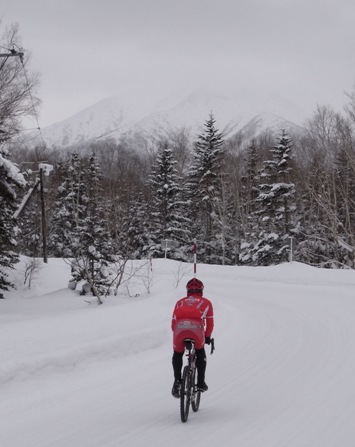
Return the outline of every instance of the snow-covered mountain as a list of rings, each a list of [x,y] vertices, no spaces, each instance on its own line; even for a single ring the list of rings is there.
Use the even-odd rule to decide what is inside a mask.
[[[120,139],[124,136],[156,136],[165,135],[168,131],[184,128],[189,130],[193,138],[201,131],[211,112],[215,116],[217,128],[223,133],[225,138],[231,137],[240,132],[250,137],[268,129],[277,132],[284,128],[293,132],[301,130],[305,113],[294,104],[280,97],[257,98],[258,100],[233,98],[202,91],[197,91],[186,96],[177,95],[166,98],[150,108],[144,107],[136,101],[121,97],[111,97],[103,100],[87,108],[63,121],[42,129],[43,138],[47,145],[51,146],[68,147],[106,138]],[[31,140],[32,144],[38,142],[38,135],[33,134]]]

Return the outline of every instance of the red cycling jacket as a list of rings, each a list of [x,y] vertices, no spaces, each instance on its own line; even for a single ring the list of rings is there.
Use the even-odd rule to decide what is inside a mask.
[[[205,334],[206,338],[207,337],[211,336],[213,330],[214,324],[213,306],[210,300],[198,294],[191,293],[187,296],[178,300],[175,306],[173,313],[171,327],[173,331],[175,327],[178,320],[184,320],[195,319],[203,322]]]

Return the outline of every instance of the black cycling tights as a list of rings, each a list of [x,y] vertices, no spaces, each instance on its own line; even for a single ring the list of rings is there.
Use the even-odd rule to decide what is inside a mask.
[[[198,374],[198,381],[203,383],[205,379],[206,363],[206,353],[204,348],[200,349],[196,349],[196,366]],[[174,376],[175,380],[181,380],[181,373],[183,362],[183,358],[184,352],[180,353],[175,351],[172,358],[172,363],[174,372]]]

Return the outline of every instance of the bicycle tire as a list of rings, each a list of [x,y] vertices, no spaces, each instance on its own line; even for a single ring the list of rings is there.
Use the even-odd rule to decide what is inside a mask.
[[[185,366],[183,370],[182,382],[181,386],[180,395],[180,414],[182,422],[186,422],[188,419],[191,400],[191,377],[190,370],[189,366]]]
[[[201,390],[200,392],[197,388],[196,377],[196,370],[195,370],[192,383],[193,384],[193,388],[191,402],[192,411],[197,412],[199,409],[201,397]]]

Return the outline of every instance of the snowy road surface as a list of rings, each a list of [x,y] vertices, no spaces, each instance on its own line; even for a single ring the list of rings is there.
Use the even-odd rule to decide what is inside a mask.
[[[191,413],[187,424],[180,423],[179,402],[170,395],[172,383],[170,318],[175,302],[184,292],[184,285],[193,269],[187,266],[184,276],[176,288],[179,263],[167,260],[154,260],[151,293],[141,288],[139,298],[123,296],[111,299],[103,305],[87,304],[78,293],[67,289],[68,267],[59,260],[51,260],[43,266],[31,291],[20,287],[0,303],[1,362],[0,367],[0,447],[144,447],[148,445],[176,447],[184,445],[202,446],[279,447],[355,447],[355,323],[355,272],[322,270],[295,263],[265,268],[198,266],[198,277],[205,282],[205,295],[214,302],[216,352],[208,358],[207,380],[209,391],[203,394],[199,413]]]

